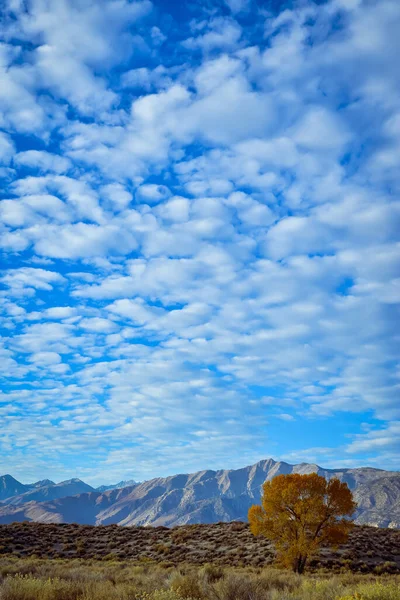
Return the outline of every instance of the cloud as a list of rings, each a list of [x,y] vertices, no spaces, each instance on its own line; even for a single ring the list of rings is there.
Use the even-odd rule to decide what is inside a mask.
[[[53,172],[62,174],[68,171],[72,166],[70,161],[64,157],[44,151],[30,150],[31,151],[19,152],[14,157],[14,162],[20,165],[33,169],[37,169],[41,172]]]
[[[341,122],[340,118],[333,115],[328,111],[320,107],[310,108],[301,121],[295,128],[293,135],[293,139],[297,145],[301,148],[316,150],[328,150],[343,152],[344,146],[350,140],[350,136]]]
[[[399,452],[400,421],[393,421],[388,427],[378,430],[373,430],[367,433],[357,435],[355,440],[347,448],[347,452],[352,454],[357,453],[366,453],[369,455],[377,451],[392,451]]]
[[[267,249],[268,254],[278,259],[295,254],[322,253],[329,248],[329,240],[328,230],[315,220],[306,217],[292,216],[284,218],[272,228],[269,231],[266,237]]]
[[[9,6],[9,13],[11,17],[10,34],[28,40],[34,45],[33,58],[33,69],[39,84],[67,101],[83,114],[91,114],[95,111],[107,111],[117,99],[115,93],[107,88],[106,79],[94,74],[93,67],[112,66],[121,58],[122,53],[133,51],[135,38],[127,29],[133,23],[148,13],[152,6],[149,0],[134,2],[123,1],[119,2],[101,0],[101,2],[71,3],[52,1],[46,5],[36,0],[26,8],[21,5]]]
[[[44,40],[48,45],[56,48],[58,53],[62,55],[71,55],[91,65],[118,60],[121,52],[125,51],[125,43],[132,40],[128,34],[121,44],[116,44],[120,37],[129,24],[133,23],[151,10],[151,4],[148,0],[132,2],[124,0],[120,2],[109,2],[102,0],[95,2],[90,1],[85,3],[74,2],[70,4],[53,0],[46,4],[35,0],[27,9],[20,4],[9,6],[11,15],[17,18],[14,27],[19,30],[28,38],[34,41]]]
[[[116,329],[116,325],[112,322],[106,319],[98,317],[89,318],[83,319],[79,322],[79,327],[92,332],[107,333],[114,331]]]
[[[166,7],[129,1],[34,2],[8,3],[0,53],[3,85],[0,90],[0,151],[2,186],[0,240],[5,264],[0,319],[3,327],[1,372],[10,379],[1,398],[1,414],[7,424],[0,433],[1,454],[10,466],[29,463],[43,470],[44,459],[51,454],[51,476],[94,473],[104,469],[104,478],[127,477],[126,464],[133,464],[139,479],[183,469],[241,466],[269,455],[334,464],[395,465],[399,383],[398,344],[400,185],[396,159],[399,152],[398,2],[302,2],[266,14],[249,10],[255,4],[236,0],[215,4],[212,13],[196,13],[176,27]],[[291,433],[282,440],[281,427]]]
[[[103,196],[108,202],[110,209],[115,211],[121,210],[125,208],[129,205],[132,200],[132,194],[128,191],[121,184],[117,183],[111,183],[106,185],[101,188],[101,192]]]
[[[56,272],[37,268],[25,267],[20,267],[22,268],[9,270],[1,279],[4,285],[8,286],[12,294],[18,295],[22,295],[26,294],[30,295],[34,293],[34,290],[44,290],[49,291],[53,289],[53,285],[65,282],[65,278],[60,274]]]
[[[277,418],[284,421],[293,421],[295,420],[293,416],[287,413],[281,413],[276,415],[275,414],[276,418]]]
[[[152,204],[156,204],[161,201],[164,200],[170,196],[170,192],[168,188],[164,185],[152,184],[147,184],[139,187],[136,193],[137,197],[140,201],[144,201]]]
[[[24,134],[35,133],[46,137],[47,133],[52,127],[60,124],[65,119],[65,110],[49,100],[42,99],[35,96],[35,76],[29,65],[18,64],[18,59],[22,50],[3,42],[0,45],[0,69],[2,84],[0,91],[0,107],[1,111],[0,126]]]
[[[109,253],[118,255],[127,253],[137,247],[137,242],[129,231],[122,232],[118,225],[114,224],[100,226],[93,224],[78,223],[65,226],[49,226],[44,234],[40,228],[32,228],[30,232],[36,253],[47,257],[64,259],[73,258],[81,258],[101,256]]]
[[[52,352],[38,352],[33,354],[29,357],[29,361],[36,364],[45,366],[49,365],[58,364],[61,362],[61,358],[58,353]]]
[[[14,153],[14,146],[12,141],[9,136],[0,131],[0,164],[8,165],[11,161],[11,159]]]
[[[238,13],[242,11],[248,10],[249,4],[250,4],[250,0],[225,0],[225,2],[230,9],[233,13]]]
[[[61,306],[59,307],[55,306],[49,308],[44,311],[43,317],[47,319],[65,319],[72,316],[76,315],[76,309],[68,306]]]
[[[168,74],[168,69],[162,65],[158,65],[155,69],[151,69],[144,67],[133,69],[124,73],[121,78],[121,83],[124,88],[130,88],[149,92],[159,88],[168,88],[172,81]]]
[[[102,221],[102,214],[98,204],[97,195],[90,186],[84,181],[65,176],[57,175],[47,175],[42,177],[34,177],[30,176],[17,180],[13,185],[13,193],[22,196],[29,196],[54,191],[64,197],[71,209],[75,211],[78,217],[85,219],[86,218],[92,221],[98,222]]]
[[[207,25],[205,32],[193,37],[189,38],[183,42],[183,46],[188,49],[193,50],[198,48],[205,52],[209,52],[217,48],[227,50],[236,48],[239,42],[242,33],[241,28],[237,22],[228,18],[215,17]]]

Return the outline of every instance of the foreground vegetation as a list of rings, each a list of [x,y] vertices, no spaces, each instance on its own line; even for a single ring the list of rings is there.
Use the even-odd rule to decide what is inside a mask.
[[[173,528],[155,527],[88,526],[72,524],[45,524],[24,522],[0,526],[0,556],[11,555],[22,558],[35,557],[57,559],[71,559],[82,558],[100,561],[127,560],[138,562],[152,561],[172,567],[180,565],[184,562],[199,565],[210,563],[224,567],[265,567],[272,564],[275,558],[271,545],[263,536],[256,537],[251,534],[248,524],[240,522],[188,525]],[[351,571],[355,573],[390,574],[400,573],[400,531],[363,526],[354,528],[347,543],[336,551],[325,547],[320,556],[309,563],[307,570],[319,570],[323,568],[333,572]]]
[[[130,561],[98,561],[79,559],[68,560],[54,559],[20,559],[13,557],[3,557],[0,561],[0,599],[5,600],[221,600],[400,600],[400,575],[383,576],[344,574],[334,576],[324,573],[302,576],[268,567],[264,568],[225,568],[210,564],[196,566],[183,564],[178,567],[164,567],[154,564],[135,565]]]

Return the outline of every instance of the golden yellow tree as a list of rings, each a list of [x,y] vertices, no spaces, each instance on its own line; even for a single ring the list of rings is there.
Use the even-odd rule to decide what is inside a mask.
[[[314,473],[304,475],[296,474],[280,475],[263,484],[262,503],[251,507],[248,516],[251,530],[254,535],[263,535],[273,542],[279,561],[286,566],[290,566],[296,573],[303,573],[308,559],[317,554],[321,545],[338,546],[346,541],[353,522],[349,519],[357,506],[348,485],[335,478],[328,481],[323,477]]]

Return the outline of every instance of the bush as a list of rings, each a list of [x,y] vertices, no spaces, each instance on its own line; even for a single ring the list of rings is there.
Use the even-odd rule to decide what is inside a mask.
[[[99,561],[84,559],[21,559],[9,556],[0,559],[0,600],[400,600],[400,576],[391,574],[375,576],[347,572],[334,577],[327,571],[318,575],[302,576],[282,570],[256,567],[236,568],[222,567],[213,563],[198,567],[184,563],[177,569],[161,563],[134,563],[130,561]]]
[[[224,571],[222,567],[211,563],[207,563],[200,569],[200,574],[206,583],[213,583],[224,577]]]
[[[271,589],[268,581],[266,580],[245,574],[235,573],[231,571],[222,579],[213,586],[218,600],[266,600],[269,595],[268,593]]]
[[[170,588],[175,592],[182,598],[187,599],[200,599],[204,598],[204,593],[196,573],[194,572],[190,572],[186,574],[176,572],[172,574],[170,581]]]
[[[341,600],[400,600],[400,588],[398,584],[394,583],[384,583],[376,582],[374,583],[370,583],[358,585],[353,595],[345,596]]]
[[[301,593],[299,600],[304,598],[304,600],[336,600],[346,593],[346,585],[339,579],[335,577],[325,580],[307,580],[303,581],[300,587]]]
[[[17,575],[12,577],[8,577],[3,584],[2,591],[2,600],[77,600],[80,596],[82,590],[77,587],[75,583],[56,579],[49,579],[45,580],[34,577],[30,575]]]

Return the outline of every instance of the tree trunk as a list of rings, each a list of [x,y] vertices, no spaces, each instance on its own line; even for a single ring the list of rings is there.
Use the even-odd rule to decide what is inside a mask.
[[[294,561],[293,566],[293,570],[295,573],[302,574],[304,573],[305,568],[307,560],[307,556],[299,555]]]
[[[300,558],[300,560],[298,572],[299,574],[303,574],[304,572],[307,560],[307,558],[308,557],[304,556]]]

